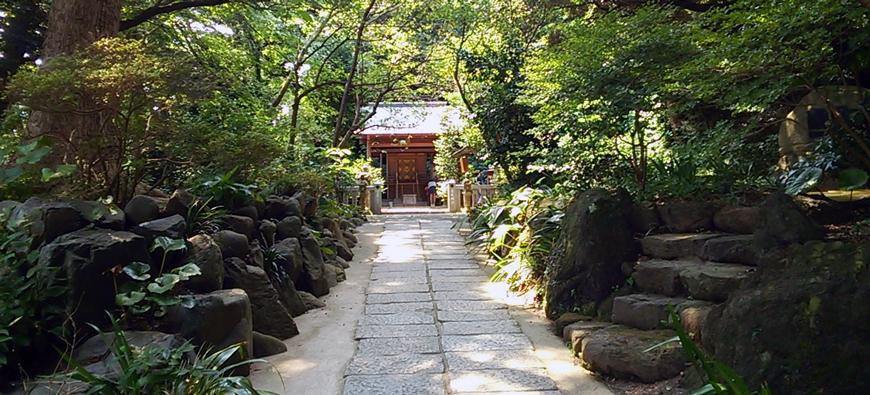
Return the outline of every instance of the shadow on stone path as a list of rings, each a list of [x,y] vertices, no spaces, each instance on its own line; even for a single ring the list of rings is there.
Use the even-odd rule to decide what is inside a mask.
[[[453,216],[391,216],[384,218],[384,232],[378,240],[379,253],[374,259],[370,283],[366,292],[365,311],[356,328],[357,349],[345,372],[344,395],[375,394],[403,395],[486,393],[560,394],[544,365],[533,353],[533,345],[508,312],[507,306],[495,300],[484,288],[489,279],[468,253],[462,238],[451,228]]]

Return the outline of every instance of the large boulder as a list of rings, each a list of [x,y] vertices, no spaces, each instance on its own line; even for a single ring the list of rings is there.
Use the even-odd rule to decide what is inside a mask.
[[[193,290],[200,292],[209,292],[218,290],[222,288],[224,273],[223,259],[220,248],[210,235],[197,235],[188,239],[189,248],[188,253],[188,259],[200,268],[201,274],[193,277],[188,280],[186,285]]]
[[[353,261],[354,254],[349,246],[342,240],[336,240],[335,245],[335,249],[337,256],[347,261]]]
[[[726,206],[716,212],[713,218],[714,224],[717,229],[730,233],[741,234],[752,234],[756,226],[761,213],[759,207]]]
[[[287,351],[287,345],[282,341],[274,337],[257,332],[253,332],[254,358],[263,358],[279,354]]]
[[[180,215],[176,214],[169,217],[145,222],[133,227],[131,231],[144,237],[148,240],[149,244],[155,239],[159,237],[167,237],[171,239],[181,239],[185,238],[187,231],[187,225],[185,219]]]
[[[303,256],[303,270],[296,285],[300,289],[311,293],[317,297],[325,295],[329,293],[329,286],[325,271],[325,265],[319,243],[312,235],[300,239]]]
[[[548,317],[555,318],[560,307],[567,305],[597,304],[605,300],[615,287],[623,283],[626,278],[621,269],[623,263],[636,261],[638,255],[638,251],[630,223],[631,201],[627,193],[623,191],[613,193],[602,190],[591,190],[578,195],[566,211],[563,222],[563,235],[560,242],[564,247],[564,251],[560,258],[552,260],[549,264],[546,281],[546,309]]]
[[[170,216],[173,215],[180,215],[187,218],[190,209],[196,201],[196,197],[184,189],[179,189],[174,191],[167,201],[164,211],[164,215]]]
[[[72,359],[90,373],[109,379],[116,379],[122,374],[122,368],[112,350],[119,345],[116,344],[117,337],[114,332],[107,332],[96,335],[87,340],[74,350]],[[137,348],[155,348],[163,350],[171,350],[179,347],[184,344],[184,340],[176,335],[151,331],[127,331],[123,333],[127,344]],[[194,355],[185,356],[192,361]]]
[[[254,330],[281,339],[293,337],[299,333],[298,329],[291,315],[280,301],[280,296],[271,283],[268,276],[264,270],[258,267],[245,264],[240,258],[230,258],[225,260],[226,277],[225,282],[226,286],[241,288],[248,294],[251,304],[253,324]]]
[[[161,207],[158,199],[150,196],[142,195],[136,195],[127,204],[124,209],[127,221],[131,224],[135,225],[154,220],[159,218],[161,213]]]
[[[329,231],[336,239],[340,241],[343,240],[343,236],[341,227],[338,221],[332,218],[326,217],[322,217],[319,222],[322,228]]]
[[[171,329],[198,345],[217,351],[236,344],[242,344],[242,355],[235,355],[229,362],[233,363],[249,359],[253,354],[252,327],[252,313],[251,304],[248,296],[242,289],[225,289],[202,295],[194,295],[192,304],[187,307],[179,305],[170,310],[168,319]],[[249,374],[249,366],[245,365],[236,369],[234,373],[244,375]]]
[[[698,201],[677,201],[662,204],[657,207],[657,212],[663,223],[670,231],[683,233],[696,231],[713,228],[713,216],[717,210],[717,206],[708,202]]]
[[[223,230],[213,235],[213,238],[220,248],[223,258],[238,258],[245,259],[249,256],[251,252],[248,238],[244,235],[230,230]]]
[[[256,223],[260,219],[259,212],[258,208],[253,205],[247,205],[249,206],[244,206],[233,211],[232,214],[247,217],[251,219]]]
[[[269,220],[263,220],[259,222],[258,230],[265,243],[267,247],[273,246],[275,244],[276,240],[277,227],[275,223]]]
[[[49,243],[59,236],[68,233],[81,229],[89,225],[116,230],[123,230],[125,223],[123,212],[113,206],[98,202],[77,200],[57,201],[48,201],[34,197],[20,204],[8,205],[10,220],[14,222],[24,221],[28,223],[28,232],[34,239],[34,246],[44,243]]]
[[[632,205],[630,219],[631,225],[635,232],[640,233],[646,233],[659,227],[660,225],[659,215],[654,204],[645,202]]]
[[[307,292],[301,291],[300,290],[299,294],[303,301],[305,305],[307,310],[312,310],[322,308],[326,306],[326,304],[315,296]]]
[[[344,240],[348,245],[348,247],[353,248],[359,243],[358,238],[352,232],[348,230],[344,230],[342,233]]]
[[[308,309],[291,279],[287,278],[278,281],[271,282],[278,293],[281,302],[292,316],[296,317],[305,313]]]
[[[761,207],[761,214],[754,233],[756,244],[761,251],[768,251],[789,245],[823,238],[825,233],[823,228],[806,216],[802,210],[791,197],[783,193],[774,193],[765,200]]]
[[[291,216],[302,217],[302,212],[299,201],[293,198],[284,196],[270,196],[266,201],[265,211],[264,213],[266,218],[280,220],[286,217]]]
[[[304,259],[301,245],[298,239],[294,238],[288,238],[280,241],[272,247],[272,251],[276,256],[276,264],[280,265],[286,269],[289,275],[291,280],[295,282],[299,281],[299,277],[303,270],[304,263]]]
[[[118,283],[112,274],[114,268],[120,268],[135,262],[150,263],[147,244],[145,238],[130,232],[95,229],[83,229],[59,237],[40,250],[39,263],[43,265],[61,267],[65,275],[69,290],[65,297],[66,307],[73,320],[81,328],[85,328],[87,323],[99,324],[107,322],[106,311],[115,309],[115,288]]]
[[[613,326],[591,332],[582,339],[582,362],[593,371],[613,377],[640,381],[646,383],[650,383],[674,377],[684,370],[687,362],[679,343],[671,342],[648,351],[644,351],[655,345],[666,341],[674,336],[674,332],[667,330],[646,331],[617,326]]]
[[[254,240],[255,235],[257,228],[255,220],[247,216],[235,215],[226,215],[221,217],[221,222],[225,225],[227,229],[231,230],[237,233],[245,235],[250,240]]]
[[[276,240],[282,240],[286,238],[299,238],[302,232],[303,224],[301,217],[296,216],[288,216],[277,223]]]
[[[756,274],[746,279],[724,304],[710,312],[703,333],[704,343],[720,361],[732,367],[754,388],[766,382],[775,393],[806,393],[818,390],[832,394],[853,394],[870,393],[870,364],[855,362],[865,360],[870,353],[870,272],[866,264],[870,261],[870,242],[853,243],[812,241],[805,244],[792,246],[783,252],[783,258],[765,263]]]

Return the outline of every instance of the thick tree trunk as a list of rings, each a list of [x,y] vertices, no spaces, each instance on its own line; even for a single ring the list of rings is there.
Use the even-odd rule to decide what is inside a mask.
[[[54,0],[48,15],[48,26],[42,52],[45,61],[50,62],[51,58],[61,55],[67,55],[86,47],[100,39],[118,34],[121,17],[121,0]],[[31,115],[28,132],[32,138],[47,137],[53,144],[53,152],[46,160],[47,164],[70,163],[87,158],[76,158],[73,154],[83,146],[89,143],[102,127],[98,114],[86,115],[66,114],[43,112],[36,112]],[[79,108],[95,108],[94,103],[88,103],[88,98],[83,98]],[[49,62],[45,67],[52,67]]]
[[[44,44],[43,55],[47,58],[57,55],[67,54],[87,46],[102,38],[114,36],[118,33],[121,19],[121,0],[54,0],[49,13],[48,27]]]

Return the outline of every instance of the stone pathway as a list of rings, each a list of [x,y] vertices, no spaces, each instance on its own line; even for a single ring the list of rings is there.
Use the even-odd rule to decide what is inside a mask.
[[[356,329],[357,351],[345,371],[344,395],[366,394],[411,395],[436,394],[510,393],[545,395],[560,394],[540,360],[533,353],[532,344],[508,312],[507,306],[496,301],[484,291],[488,278],[468,254],[462,238],[451,228],[453,222],[448,218],[437,216],[406,217],[393,216],[385,220],[384,232],[378,241],[380,249],[375,261],[366,295],[365,311]]]

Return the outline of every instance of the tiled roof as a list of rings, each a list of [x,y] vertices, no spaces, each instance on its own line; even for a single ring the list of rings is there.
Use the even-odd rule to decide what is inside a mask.
[[[459,109],[451,106],[446,102],[394,102],[380,104],[371,119],[366,123],[366,127],[360,134],[365,136],[378,135],[402,135],[425,134],[437,134],[445,132],[450,127],[462,127],[462,122]]]

